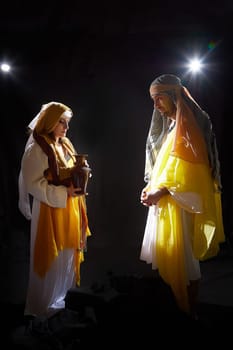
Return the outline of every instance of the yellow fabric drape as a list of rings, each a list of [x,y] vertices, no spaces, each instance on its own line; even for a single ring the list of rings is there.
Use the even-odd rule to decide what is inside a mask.
[[[43,203],[41,203],[35,247],[34,256],[34,269],[38,274],[39,276],[43,277],[49,269],[52,263],[56,258],[61,250],[68,248],[74,249],[76,256],[76,280],[79,285],[80,281],[80,263],[84,260],[83,251],[85,249],[86,239],[90,234],[86,212],[85,196],[83,196],[73,198],[69,197],[67,200],[67,204],[66,208],[53,208]]]
[[[159,219],[158,221],[156,247],[155,245],[158,266],[159,274],[167,284],[171,286],[177,301],[181,308],[188,311],[189,307],[187,289],[187,279],[185,267],[185,260],[184,241],[182,233],[182,225],[180,212],[180,208],[171,196],[165,196],[160,200],[159,207]]]
[[[59,120],[60,120],[61,116],[65,111],[69,111],[70,113],[70,117],[72,116],[72,112],[70,108],[64,104],[55,102],[52,102],[42,106],[42,109],[41,109],[39,118],[37,122],[34,130],[40,135],[44,135],[44,136],[49,134],[53,131],[54,127]]]
[[[75,257],[76,281],[79,286],[80,282],[80,265],[84,258],[84,251],[86,247],[86,238],[91,235],[88,223],[86,203],[86,197],[84,195],[76,197],[67,197],[67,204],[65,208],[53,208],[44,203],[40,203],[40,210],[37,229],[37,234],[35,243],[34,258],[34,270],[37,272],[39,276],[44,277],[51,265],[58,255],[60,250],[70,248],[75,250]],[[67,161],[62,153],[57,150],[54,143],[45,137],[46,142],[50,144],[56,158],[57,164],[59,168],[59,174],[60,180],[63,180],[65,176],[70,175],[70,168],[74,165],[75,159],[74,154],[76,153],[72,144],[67,138],[63,138],[63,146],[69,155],[69,160]],[[48,181],[52,179],[50,169],[47,169],[47,173],[46,177]]]
[[[55,208],[41,202],[34,250],[34,270],[39,276],[43,278],[62,249],[74,249],[75,255],[75,262],[76,282],[80,285],[80,265],[84,258],[84,251],[86,247],[86,239],[91,234],[89,229],[86,206],[86,199],[84,195],[72,198],[68,196],[65,208]],[[57,145],[53,133],[54,129],[62,116],[70,119],[73,113],[69,107],[61,103],[53,102],[43,105],[33,132],[34,138],[48,157],[49,168],[44,170],[44,176],[47,180],[49,184],[70,186],[71,180],[71,175],[70,170],[75,164],[75,156],[76,152],[74,146],[67,137],[62,137]],[[64,180],[67,180],[66,185]]]
[[[194,256],[198,259],[203,260],[216,255],[219,249],[219,243],[224,241],[224,234],[222,218],[220,193],[216,191],[216,185],[212,179],[209,167],[204,163],[192,163],[170,154],[173,146],[174,129],[168,136],[160,151],[155,165],[153,171],[150,185],[152,189],[155,188],[166,187],[175,192],[190,192],[198,194],[202,201],[202,211],[199,213],[192,212],[190,208],[190,232],[192,245]],[[158,202],[158,221],[155,247],[159,272],[161,276],[171,287],[178,302],[183,310],[187,310],[188,306],[187,287],[188,283],[185,268],[184,236],[181,213],[182,209],[171,195],[166,195]]]

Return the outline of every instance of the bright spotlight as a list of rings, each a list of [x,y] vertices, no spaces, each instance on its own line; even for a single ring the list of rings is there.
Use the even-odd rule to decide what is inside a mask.
[[[11,69],[10,65],[6,63],[2,63],[0,67],[1,67],[1,71],[5,73],[8,73]]]
[[[203,65],[200,59],[196,58],[195,58],[191,60],[190,61],[188,65],[189,70],[194,73],[200,72],[202,70],[203,66]]]

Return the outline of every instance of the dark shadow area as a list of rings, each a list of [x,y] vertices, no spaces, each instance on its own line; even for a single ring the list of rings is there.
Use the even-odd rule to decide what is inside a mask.
[[[100,346],[106,348],[125,345],[136,344],[142,346],[148,345],[155,341],[159,343],[162,341],[164,345],[186,345],[188,336],[192,341],[192,345],[205,344],[227,344],[231,339],[231,332],[233,312],[233,302],[232,298],[233,286],[233,256],[226,256],[224,251],[219,257],[204,263],[203,275],[198,308],[198,319],[194,320],[179,310],[176,305],[170,290],[157,275],[153,277],[134,275],[108,275],[105,281],[98,281],[90,286],[71,289],[66,296],[66,308],[47,320],[23,318],[23,304],[15,305],[4,305],[4,319],[9,320],[4,324],[4,328],[8,333],[8,340],[13,349],[76,349],[80,346],[87,348],[91,346]],[[228,284],[229,293],[226,297],[225,279],[229,279]],[[209,301],[207,296],[211,290],[213,291]],[[226,272],[228,266],[228,272],[223,277],[223,267]]]

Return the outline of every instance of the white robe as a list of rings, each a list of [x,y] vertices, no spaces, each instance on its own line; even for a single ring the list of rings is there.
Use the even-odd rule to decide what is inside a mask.
[[[29,281],[24,315],[34,315],[44,317],[50,316],[61,309],[65,307],[64,299],[68,290],[75,286],[75,254],[74,249],[67,249],[60,251],[58,257],[53,261],[52,265],[43,279],[34,272],[33,267],[34,248],[41,201],[52,207],[56,207],[65,208],[67,200],[67,192],[66,187],[50,185],[44,177],[44,172],[48,167],[48,158],[39,145],[32,140],[27,145],[21,163],[21,170],[19,178],[19,208],[23,214],[27,219],[31,219],[30,248],[30,258]],[[31,213],[29,202],[28,193],[33,196],[32,211]]]

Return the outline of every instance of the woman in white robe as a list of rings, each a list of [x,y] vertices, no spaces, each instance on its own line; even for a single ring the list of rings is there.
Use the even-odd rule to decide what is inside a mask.
[[[76,188],[71,180],[71,171],[75,165],[76,157],[76,152],[71,142],[66,136],[72,114],[71,109],[65,105],[57,102],[51,102],[42,106],[41,110],[30,126],[32,133],[27,143],[22,159],[19,180],[19,208],[25,217],[31,221],[30,252],[30,262],[29,281],[24,314],[47,318],[65,307],[64,299],[68,290],[73,287],[80,284],[80,265],[83,260],[87,237],[91,234],[88,224],[85,195],[78,193],[81,188]],[[32,196],[32,212],[30,206],[29,195]]]

